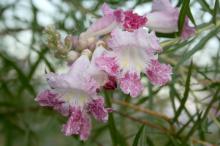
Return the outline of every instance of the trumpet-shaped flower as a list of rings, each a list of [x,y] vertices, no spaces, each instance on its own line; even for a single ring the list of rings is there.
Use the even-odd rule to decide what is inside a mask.
[[[46,90],[42,92],[36,97],[36,101],[38,101],[40,105],[52,107],[57,110],[61,112],[64,116],[70,116],[68,121],[63,127],[63,131],[66,136],[72,135],[80,135],[81,140],[86,140],[89,136],[91,124],[89,114],[92,115],[96,119],[100,121],[106,122],[108,118],[108,110],[104,106],[104,102],[103,97],[97,95],[97,91],[100,87],[104,85],[107,80],[107,74],[101,71],[95,66],[94,59],[95,56],[101,53],[102,48],[98,48],[94,53],[92,60],[90,61],[87,55],[81,55],[72,65],[68,73],[57,75],[59,74],[51,73],[47,74],[46,76],[48,83],[51,88],[50,90]]]
[[[114,10],[109,7],[106,3],[104,3],[101,9],[104,16],[99,19],[90,26],[87,31],[81,34],[80,38],[83,39],[84,39],[96,36],[104,35],[109,33],[116,27],[120,27],[128,31],[133,31],[147,24],[147,18],[143,16],[139,16],[139,15],[130,10],[126,11],[124,11],[120,9]]]
[[[173,7],[169,1],[170,0],[154,0],[152,6],[152,12],[148,14],[147,15],[148,21],[146,25],[148,27],[157,32],[165,33],[169,33],[178,32],[178,22],[179,12],[178,8]],[[181,36],[184,39],[186,39],[195,33],[195,28],[189,26],[189,19],[186,17],[183,29]]]
[[[161,50],[158,40],[153,32],[149,33],[141,28],[131,32],[124,31],[120,29],[116,29],[112,31],[110,41],[109,39],[108,45],[112,51],[104,51],[103,55],[96,59],[96,65],[101,69],[105,71],[112,76],[116,76],[121,89],[125,93],[129,94],[133,97],[137,96],[141,93],[143,89],[143,85],[141,84],[140,77],[140,73],[144,73],[151,63],[151,60],[155,60],[156,58],[155,54]],[[163,72],[161,72],[161,76],[163,76]],[[167,82],[163,82],[164,85]]]

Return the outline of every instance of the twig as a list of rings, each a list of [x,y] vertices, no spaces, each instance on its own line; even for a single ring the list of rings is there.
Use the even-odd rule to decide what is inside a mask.
[[[205,146],[216,146],[218,145],[211,144],[205,141],[200,140],[192,138],[192,143],[195,144],[201,144]]]
[[[126,106],[133,109],[137,111],[141,111],[142,112],[156,117],[161,118],[165,120],[170,123],[171,122],[171,118],[166,116],[166,115],[153,111],[148,109],[137,106],[133,104],[131,104],[127,102],[115,99],[112,99],[112,103],[118,104],[121,105]]]
[[[172,132],[167,129],[167,128],[157,125],[156,125],[146,120],[141,120],[131,116],[125,113],[123,113],[119,111],[113,110],[114,113],[120,114],[120,115],[125,117],[133,121],[143,124],[152,128],[158,129],[159,130],[165,133],[170,133]]]

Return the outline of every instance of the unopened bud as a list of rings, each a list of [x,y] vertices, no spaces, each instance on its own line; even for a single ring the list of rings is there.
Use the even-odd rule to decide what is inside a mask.
[[[72,36],[72,46],[74,49],[79,47],[79,37],[77,36]]]
[[[86,50],[83,50],[81,54],[84,55],[88,56],[89,57],[90,57],[92,53],[89,49],[84,49]]]
[[[69,36],[66,36],[64,41],[65,45],[65,49],[70,50],[72,47],[72,36],[68,35]]]
[[[73,62],[79,57],[79,53],[75,51],[71,51],[67,54],[67,58],[68,62]]]
[[[108,79],[107,83],[102,87],[106,90],[113,90],[118,87],[117,86],[116,78],[112,76],[109,76]]]
[[[96,47],[102,46],[105,47],[106,45],[107,44],[103,41],[99,40],[96,44]]]

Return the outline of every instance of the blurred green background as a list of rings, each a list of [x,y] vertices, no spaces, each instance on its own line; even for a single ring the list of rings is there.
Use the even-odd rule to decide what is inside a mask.
[[[43,34],[44,28],[49,25],[54,25],[63,37],[67,34],[72,34],[76,35],[85,30],[96,18],[101,16],[100,6],[105,2],[109,4],[114,8],[133,9],[138,13],[143,15],[151,11],[151,6],[152,2],[149,0],[109,0],[107,1],[99,0],[0,0],[0,146],[78,146],[82,145],[93,146],[109,146],[113,144],[109,132],[109,124],[105,124],[94,122],[91,136],[88,141],[82,142],[76,137],[67,137],[62,134],[60,130],[66,119],[50,109],[40,107],[34,100],[37,93],[41,90],[48,87],[41,76],[47,71],[63,72],[66,68],[66,63],[61,60],[55,58],[45,44],[46,40]],[[162,120],[133,109],[127,106],[123,106],[116,102],[113,102],[113,107],[118,111],[114,113],[115,122],[122,142],[118,145],[132,145],[135,139],[139,141],[138,145],[145,146],[159,146],[168,145],[173,146],[187,145],[184,141],[192,145],[204,145],[208,143],[212,143],[216,145],[220,145],[220,119],[219,115],[220,99],[219,91],[220,85],[220,29],[218,13],[217,0],[190,0],[190,8],[198,30],[196,35],[188,40],[182,42],[177,38],[170,38],[160,37],[164,51],[159,58],[164,62],[169,63],[174,67],[173,81],[164,87],[154,87],[143,77],[146,88],[142,96],[135,99],[131,99],[117,90],[114,94],[114,98],[119,99],[125,102],[129,102],[134,105],[160,112],[168,116],[177,118],[179,122],[174,120],[172,124],[177,128],[173,133],[165,133],[138,120],[146,120],[156,125],[167,127],[170,125]],[[177,5],[181,7],[182,0],[173,0],[173,5]],[[143,129],[139,127],[146,125]],[[198,139],[195,143],[193,139]],[[136,121],[131,118],[135,117]],[[193,61],[192,65],[189,64]]]

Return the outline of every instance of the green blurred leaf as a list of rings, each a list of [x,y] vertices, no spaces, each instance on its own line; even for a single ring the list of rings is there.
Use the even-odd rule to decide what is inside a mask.
[[[179,14],[178,25],[179,34],[183,33],[182,32],[185,21],[185,19],[190,8],[189,9],[190,0],[185,0],[182,2],[182,6]]]
[[[195,53],[199,50],[203,48],[209,39],[210,39],[218,33],[219,29],[218,27],[216,28],[211,31],[200,40],[194,48],[193,48],[189,51],[182,55],[182,56],[179,61],[175,67],[176,70],[182,63],[183,63],[188,59]]]
[[[155,146],[153,141],[152,140],[148,135],[146,138],[146,142],[148,145],[149,146]]]
[[[196,26],[196,23],[191,11],[191,9],[190,9],[187,11],[187,15],[193,24]]]
[[[109,113],[108,125],[110,133],[112,140],[114,146],[120,145],[121,146],[127,145],[126,142],[125,138],[120,134],[116,127],[115,121],[114,118],[113,112],[111,113]],[[110,91],[105,91],[104,94],[105,94],[106,104],[110,109],[112,106],[111,100],[112,96],[112,92]]]
[[[144,125],[142,125],[139,129],[134,139],[132,146],[138,146],[139,139],[144,128]]]
[[[188,72],[186,81],[185,85],[185,89],[184,93],[183,98],[180,103],[180,105],[176,113],[175,114],[174,118],[173,119],[173,123],[175,123],[178,119],[178,118],[180,115],[185,106],[185,104],[188,98],[190,87],[190,82],[192,71],[193,65],[192,61],[189,67],[189,71]]]
[[[217,18],[220,17],[220,16],[217,15],[220,15],[220,7],[219,0],[216,0],[215,3],[214,9],[213,12],[213,21],[215,25],[217,22]]]
[[[20,80],[20,81],[27,89],[32,95],[35,95],[35,91],[33,87],[29,82],[28,78],[26,77],[25,72],[24,74],[21,68],[17,66],[17,64],[8,58],[6,57],[1,53],[0,52],[0,57],[10,66],[15,69],[19,77],[18,79]]]
[[[211,14],[212,16],[212,10],[209,5],[206,1],[207,0],[198,0],[198,1],[200,4],[203,10]]]

